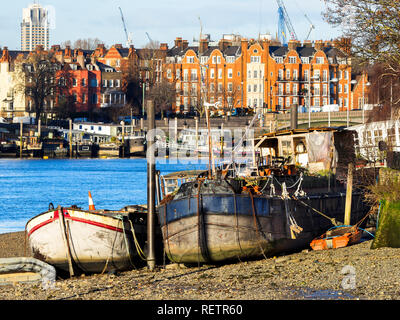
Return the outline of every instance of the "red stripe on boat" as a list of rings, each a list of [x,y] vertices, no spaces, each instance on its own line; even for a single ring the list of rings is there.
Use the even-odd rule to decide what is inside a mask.
[[[121,232],[123,232],[123,229],[115,227],[101,223],[85,219],[73,217],[67,212],[69,211],[64,211],[63,213],[65,218],[70,220],[88,224],[114,231]],[[43,222],[35,226],[29,231],[28,236],[29,236],[42,227],[51,223],[58,219],[59,219],[59,213],[60,212],[56,211],[54,213],[54,217]]]

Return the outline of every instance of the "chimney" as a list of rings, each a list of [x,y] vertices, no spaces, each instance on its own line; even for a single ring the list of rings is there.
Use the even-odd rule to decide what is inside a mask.
[[[105,55],[106,53],[105,45],[103,44],[98,44],[98,45],[94,53],[95,58],[96,57],[100,57]]]
[[[183,45],[182,43],[183,50],[186,50],[188,48],[189,44],[187,40],[183,40]]]
[[[71,50],[70,46],[66,46],[65,51],[65,57],[71,57]]]
[[[85,67],[85,58],[82,50],[79,49],[77,53],[77,57],[76,58],[78,63],[83,70]]]
[[[303,46],[306,47],[313,47],[312,41],[310,40],[306,40],[303,42]]]
[[[225,39],[221,39],[219,42],[219,50],[222,52],[224,52],[226,48],[228,48],[230,44],[230,42],[229,41]]]
[[[289,50],[296,50],[298,46],[298,42],[295,40],[289,40],[288,46]]]
[[[199,47],[200,53],[203,53],[208,50],[209,43],[208,39],[201,39],[199,43]]]
[[[161,43],[160,46],[160,50],[167,51],[168,49],[168,44],[166,43]]]
[[[128,56],[129,58],[133,58],[134,56],[135,51],[136,51],[133,45],[130,45]]]
[[[314,45],[315,49],[316,50],[318,51],[323,49],[324,45],[323,41],[321,40],[317,40],[319,41],[316,41]]]
[[[122,44],[115,44],[114,47],[118,49],[122,49],[122,47],[123,49]]]
[[[175,47],[176,47],[182,50],[182,48],[183,42],[181,37],[177,37],[175,40]]]
[[[9,54],[8,47],[4,47],[3,50],[2,58],[1,58],[0,62],[8,62],[9,60]]]

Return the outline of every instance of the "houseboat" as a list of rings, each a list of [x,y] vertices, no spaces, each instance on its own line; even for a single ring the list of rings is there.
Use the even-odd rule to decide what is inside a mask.
[[[181,183],[164,182],[181,176],[172,176],[160,177],[163,197],[158,207],[158,215],[163,237],[165,251],[170,260],[177,263],[218,263],[227,261],[260,258],[309,247],[311,241],[328,230],[333,225],[343,224],[346,201],[346,189],[343,181],[337,180],[334,175],[318,175],[314,173],[323,170],[338,170],[338,164],[346,163],[349,159],[348,149],[341,147],[348,142],[351,132],[343,132],[327,128],[305,130],[294,130],[265,135],[254,141],[261,157],[250,161],[249,166],[256,168],[255,172],[247,176],[237,176],[234,162],[216,171],[210,169]],[[363,193],[355,188],[352,195],[352,210],[351,221],[354,225],[369,213],[369,207],[363,200]]]

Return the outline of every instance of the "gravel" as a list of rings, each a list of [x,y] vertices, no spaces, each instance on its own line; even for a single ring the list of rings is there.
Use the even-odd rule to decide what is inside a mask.
[[[154,273],[145,268],[116,274],[86,275],[71,279],[58,279],[55,284],[46,289],[40,284],[17,284],[10,286],[0,286],[0,300],[333,300],[398,300],[400,296],[400,248],[383,248],[371,250],[371,241],[366,241],[360,244],[340,249],[321,251],[304,250],[300,252],[272,258],[217,266],[186,267],[181,265],[169,265],[165,267],[158,267]],[[0,234],[0,258],[24,256],[24,233]]]

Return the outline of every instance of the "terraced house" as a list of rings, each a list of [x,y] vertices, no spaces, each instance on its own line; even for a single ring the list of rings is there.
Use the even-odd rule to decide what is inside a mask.
[[[352,68],[351,59],[332,42],[317,41],[316,43],[292,41],[286,46],[274,45],[267,37],[256,40],[247,40],[234,35],[226,35],[218,42],[211,42],[209,37],[204,37],[195,45],[189,46],[188,42],[180,38],[176,38],[174,47],[168,51],[164,68],[166,78],[175,84],[177,94],[174,107],[177,112],[189,112],[201,109],[204,101],[213,104],[222,112],[229,112],[234,108],[243,108],[262,109],[263,112],[274,111],[285,111],[293,105],[318,107],[331,104],[338,104],[341,110],[356,109],[360,106],[360,90],[355,88],[365,87],[369,77],[360,77],[352,74]]]

